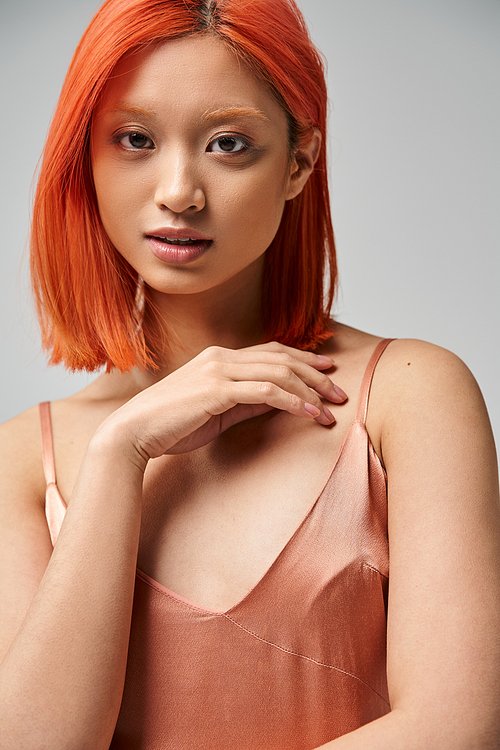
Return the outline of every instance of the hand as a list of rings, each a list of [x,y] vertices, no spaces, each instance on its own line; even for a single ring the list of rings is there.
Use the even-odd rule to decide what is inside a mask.
[[[348,397],[321,371],[331,368],[333,364],[330,358],[295,349],[276,343],[270,343],[237,350],[209,347],[188,363],[133,398],[106,420],[101,429],[113,426],[122,439],[125,435],[144,462],[144,469],[149,459],[163,455],[189,452],[205,445],[233,425],[276,408],[304,418],[315,419],[319,424],[330,425],[335,422],[333,415],[321,402],[321,397],[335,403],[342,403]]]

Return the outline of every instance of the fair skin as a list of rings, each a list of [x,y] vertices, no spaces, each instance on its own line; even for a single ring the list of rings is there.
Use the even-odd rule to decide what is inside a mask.
[[[81,393],[52,405],[59,490],[69,503],[66,518],[53,554],[44,515],[44,482],[37,410],[32,409],[1,428],[0,613],[0,747],[94,750],[109,747],[121,701],[136,565],[174,592],[208,609],[224,611],[243,598],[273,562],[324,485],[345,434],[354,417],[356,397],[346,400],[334,389],[333,377],[348,394],[356,394],[367,361],[379,338],[339,325],[319,356],[274,344],[260,345],[259,293],[263,254],[276,231],[284,205],[304,187],[321,144],[316,132],[305,151],[289,159],[285,116],[268,90],[214,38],[204,35],[168,43],[122,63],[94,117],[92,159],[100,213],[110,239],[151,288],[173,342],[158,371],[103,374]],[[420,341],[392,342],[378,365],[373,383],[367,427],[374,447],[388,472],[391,579],[388,624],[388,675],[392,712],[386,716],[324,746],[342,750],[494,750],[499,732],[500,530],[494,448],[482,398],[468,369],[450,353]],[[187,263],[165,262],[151,251],[151,235],[160,228],[192,230],[205,240],[200,256]],[[203,466],[204,486],[175,478],[196,479]],[[216,477],[223,462],[226,479],[223,490]]]

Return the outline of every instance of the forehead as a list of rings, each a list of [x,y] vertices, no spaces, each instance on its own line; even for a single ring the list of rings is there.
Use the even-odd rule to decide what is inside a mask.
[[[265,83],[252,72],[247,64],[230,51],[218,37],[206,34],[165,42],[125,57],[116,67],[104,90],[99,109],[106,110],[122,103],[129,106],[167,108],[171,111],[197,110],[203,112],[234,108],[251,109],[261,113],[264,118],[279,125],[286,125],[286,115]]]

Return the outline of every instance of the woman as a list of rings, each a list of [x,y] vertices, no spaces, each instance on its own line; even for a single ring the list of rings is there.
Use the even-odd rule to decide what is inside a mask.
[[[336,274],[325,171],[326,94],[321,65],[294,4],[285,0],[203,2],[184,0],[108,0],[93,20],[73,59],[46,146],[33,215],[32,271],[44,342],[52,360],[74,369],[107,369],[82,393],[40,409],[31,410],[3,426],[1,688],[2,747],[99,748],[318,748],[494,748],[500,728],[498,689],[500,597],[498,494],[493,443],[482,399],[468,371],[452,354],[418,341],[386,341],[328,321]],[[331,296],[323,301],[323,276],[328,267]],[[386,599],[390,539],[390,596]]]

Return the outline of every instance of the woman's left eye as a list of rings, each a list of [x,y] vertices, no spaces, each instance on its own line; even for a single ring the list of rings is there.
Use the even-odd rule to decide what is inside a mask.
[[[211,152],[220,153],[238,153],[248,149],[248,144],[243,139],[232,136],[221,136],[210,143],[208,148]]]

